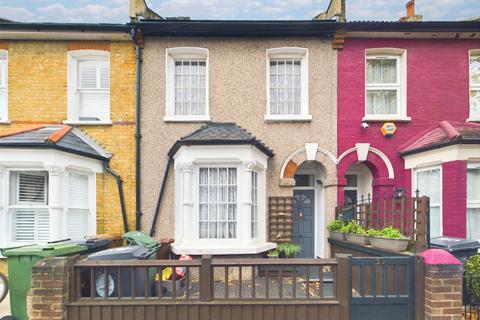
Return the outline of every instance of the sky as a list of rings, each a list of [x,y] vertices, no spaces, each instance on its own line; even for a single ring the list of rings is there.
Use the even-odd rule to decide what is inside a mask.
[[[309,20],[327,8],[329,0],[146,0],[150,7],[163,17],[188,16],[194,19],[256,20]],[[24,22],[62,22],[123,23],[128,22],[128,0],[0,0],[0,17],[7,19]],[[416,14],[422,14],[425,20],[463,20],[480,15],[480,0],[416,0]],[[408,0],[346,0],[347,20],[382,20],[395,21],[405,14],[405,4]]]

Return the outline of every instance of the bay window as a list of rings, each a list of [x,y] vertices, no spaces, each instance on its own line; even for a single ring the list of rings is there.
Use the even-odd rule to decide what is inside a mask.
[[[469,164],[467,171],[467,238],[469,239],[480,240],[480,165]]]
[[[8,52],[5,50],[0,50],[0,122],[6,122],[8,119]]]
[[[310,120],[311,116],[308,113],[308,51],[304,48],[276,48],[267,50],[267,111],[266,120]]]
[[[469,120],[476,121],[480,121],[480,50],[475,50],[470,53],[469,65],[470,75],[470,82],[469,80],[470,86],[470,116]]]
[[[167,108],[166,112],[165,121],[204,121],[209,120],[208,111],[208,50],[201,48],[169,48],[166,52],[166,81],[167,85],[166,96],[166,104]]]
[[[174,155],[175,167],[175,200],[176,204],[175,221],[175,242],[172,246],[173,252],[181,254],[253,254],[265,251],[276,246],[272,243],[267,242],[266,173],[268,155],[249,145],[222,145],[220,149],[217,145],[182,146]]]
[[[103,51],[87,50],[69,51],[68,60],[68,118],[67,122],[89,124],[110,124],[110,69],[109,52]]]
[[[419,191],[420,195],[424,195],[430,198],[430,238],[439,237],[443,235],[442,216],[442,176],[440,167],[430,167],[428,168],[415,169],[414,174],[414,189]]]
[[[406,116],[406,106],[405,57],[403,52],[396,49],[387,49],[383,50],[377,49],[369,49],[367,52],[365,66],[365,116],[363,120],[409,120]]]

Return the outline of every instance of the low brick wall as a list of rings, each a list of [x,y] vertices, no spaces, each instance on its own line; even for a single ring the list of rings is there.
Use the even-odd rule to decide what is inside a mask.
[[[78,256],[62,257],[47,258],[40,261],[32,268],[32,286],[27,296],[27,307],[29,320],[57,320],[66,319],[66,307],[69,297],[69,291],[70,277],[73,263],[78,259]]]
[[[462,278],[463,270],[461,265],[426,265],[425,288],[425,320],[461,320],[462,318],[463,307],[462,302]]]

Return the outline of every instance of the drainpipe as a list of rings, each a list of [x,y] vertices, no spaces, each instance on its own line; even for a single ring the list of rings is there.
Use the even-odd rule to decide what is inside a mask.
[[[168,160],[163,177],[163,179],[156,207],[154,214],[150,231],[150,236],[153,237],[155,233],[155,228],[159,213],[166,186],[168,180],[168,176],[170,169],[170,167],[173,162],[173,158],[169,156]]]
[[[124,196],[123,187],[123,182],[120,175],[112,169],[110,168],[109,164],[109,160],[105,160],[104,165],[105,170],[109,173],[114,177],[116,178],[118,191],[122,214],[122,216],[125,234],[129,231],[126,209]]]
[[[140,161],[141,138],[140,119],[141,116],[140,111],[140,76],[142,59],[141,58],[141,49],[140,44],[137,38],[137,31],[134,26],[131,30],[131,36],[135,43],[136,47],[135,59],[136,63],[136,90],[135,129],[135,173],[136,181],[135,196],[136,200],[135,207],[135,229],[140,231],[141,227],[141,219],[142,215],[141,208],[141,184]]]

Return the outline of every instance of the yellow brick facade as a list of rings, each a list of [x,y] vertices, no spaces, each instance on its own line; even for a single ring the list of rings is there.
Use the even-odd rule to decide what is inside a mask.
[[[72,42],[64,41],[7,41],[8,57],[8,113],[11,124],[0,124],[0,133],[13,131],[39,124],[60,124],[67,119],[67,54]],[[108,47],[110,52],[110,114],[113,125],[87,125],[79,127],[109,152],[113,153],[110,165],[113,170],[120,174],[124,182],[124,194],[130,230],[135,227],[135,142],[134,138],[135,124],[135,47],[133,42],[110,42]],[[119,196],[115,178],[107,173],[97,174],[97,233],[123,233],[123,227]],[[92,47],[92,40],[87,44]],[[105,40],[101,45],[105,48]]]

